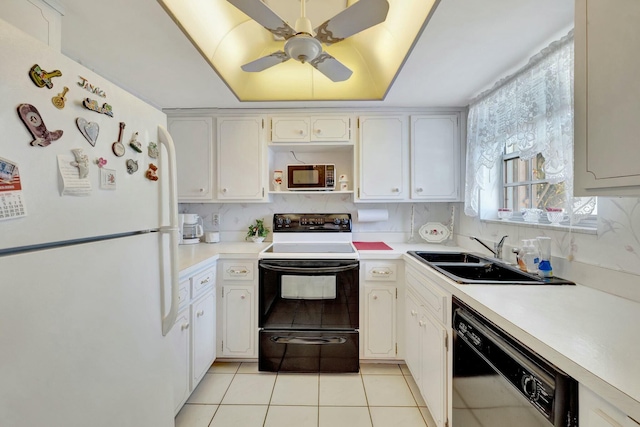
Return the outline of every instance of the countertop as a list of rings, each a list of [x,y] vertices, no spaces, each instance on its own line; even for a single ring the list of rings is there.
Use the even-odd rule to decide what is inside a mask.
[[[444,289],[450,292],[589,388],[635,419],[640,419],[640,334],[634,333],[640,324],[640,303],[632,301],[583,286],[535,286],[459,285],[405,253],[411,250],[452,251],[465,250],[458,247],[439,244],[409,243],[392,243],[386,242],[393,250],[367,250],[359,252],[360,259],[403,259],[409,264],[429,272]],[[178,250],[181,273],[195,269],[199,264],[214,258],[257,258],[258,253],[270,243],[239,242],[180,246]]]

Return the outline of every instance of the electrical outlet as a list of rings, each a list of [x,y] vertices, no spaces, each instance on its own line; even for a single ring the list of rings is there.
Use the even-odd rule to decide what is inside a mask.
[[[214,226],[218,226],[219,224],[219,214],[213,214],[212,217],[212,225]]]

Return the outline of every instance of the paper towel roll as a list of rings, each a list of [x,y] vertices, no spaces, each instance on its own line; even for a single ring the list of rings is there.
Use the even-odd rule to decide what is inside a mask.
[[[389,214],[387,209],[358,209],[357,212],[357,216],[358,222],[376,222],[387,221]]]

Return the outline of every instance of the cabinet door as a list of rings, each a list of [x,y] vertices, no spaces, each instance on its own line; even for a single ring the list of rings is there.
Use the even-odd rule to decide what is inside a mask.
[[[407,197],[405,185],[408,175],[407,147],[408,143],[407,135],[408,131],[407,117],[402,116],[384,117],[368,116],[361,116],[359,120],[359,151],[360,179],[357,199],[364,200],[399,200]]]
[[[259,116],[244,116],[240,117],[218,117],[218,200],[263,200],[265,196],[264,185],[264,173],[263,118]]]
[[[175,414],[178,412],[190,394],[190,380],[189,367],[190,357],[189,348],[190,327],[189,310],[183,310],[178,315],[174,326],[166,337],[171,343],[171,363],[172,369],[171,376],[173,385],[174,405]]]
[[[617,408],[606,401],[586,387],[580,384],[578,392],[579,400],[579,414],[578,419],[581,427],[622,427],[633,426],[633,424],[624,424],[629,422],[627,416]]]
[[[178,172],[177,183],[179,201],[195,201],[210,200],[214,199],[213,186],[213,164],[214,160],[213,145],[213,119],[209,117],[174,117],[168,119],[168,130],[174,140],[176,151],[177,168]]]
[[[257,325],[255,319],[255,288],[251,286],[224,286],[222,291],[223,305],[223,329],[222,352],[222,356],[237,356],[256,357],[255,346]]]
[[[447,383],[446,379],[447,371],[447,351],[446,346],[447,334],[446,330],[443,326],[427,313],[426,309],[422,308],[420,315],[420,319],[419,324],[422,330],[420,342],[421,348],[420,354],[421,370],[421,376],[419,385],[426,403],[437,427],[445,427],[447,415]]]
[[[396,357],[396,287],[386,286],[373,287],[365,286],[364,337],[364,358],[383,358],[387,359]]]
[[[441,201],[455,201],[460,199],[460,145],[458,114],[449,115],[424,115],[411,117],[411,198],[420,200]]]
[[[310,119],[307,117],[273,117],[271,120],[271,142],[310,142],[310,135],[309,131],[310,127]]]
[[[310,121],[310,142],[349,142],[351,139],[351,122],[350,117],[346,116],[342,117],[329,117],[313,116]]]
[[[637,81],[640,58],[637,53],[640,48],[640,34],[637,29],[640,12],[640,3],[636,0],[617,0],[613,8],[609,0],[577,0],[575,18],[575,81],[574,194],[578,196],[636,196],[640,195],[640,151],[638,147],[638,136],[640,132],[640,86]]]
[[[419,323],[419,318],[420,308],[419,303],[408,291],[405,298],[405,361],[416,383],[420,388],[421,382],[420,344],[421,330]]]
[[[210,292],[193,304],[191,313],[193,329],[192,336],[192,346],[193,350],[192,359],[192,389],[196,386],[205,374],[215,358],[215,345],[216,341],[215,332],[215,292]]]

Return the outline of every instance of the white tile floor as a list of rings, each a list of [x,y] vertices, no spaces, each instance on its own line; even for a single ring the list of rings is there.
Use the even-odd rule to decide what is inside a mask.
[[[391,364],[361,364],[360,374],[312,374],[270,373],[258,372],[257,363],[214,363],[176,418],[176,427],[401,427],[432,427],[433,423],[415,383],[405,365]]]

